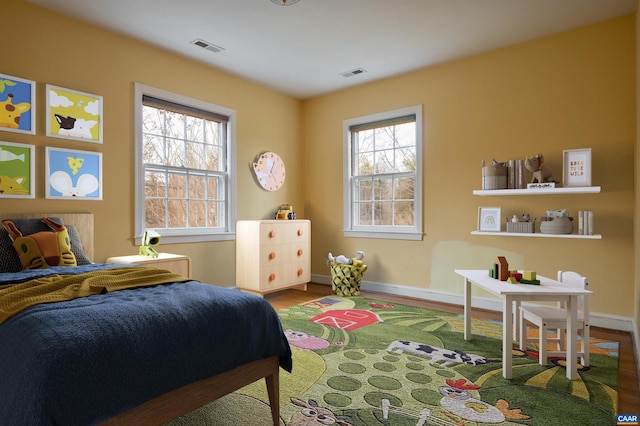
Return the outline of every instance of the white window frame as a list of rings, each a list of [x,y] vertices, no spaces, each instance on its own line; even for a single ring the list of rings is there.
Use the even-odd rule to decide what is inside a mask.
[[[421,240],[423,236],[422,223],[422,206],[423,202],[422,179],[422,155],[423,149],[422,126],[422,105],[409,107],[371,115],[349,119],[343,121],[343,154],[344,162],[343,166],[344,222],[344,237],[415,240]],[[353,220],[353,189],[354,184],[352,176],[354,161],[350,127],[358,125],[402,117],[415,114],[416,148],[416,163],[414,197],[414,223],[413,227],[379,226],[355,226]]]
[[[226,154],[226,164],[227,172],[225,181],[227,201],[225,213],[226,223],[219,228],[196,228],[162,229],[156,231],[161,235],[163,243],[183,243],[231,240],[235,239],[236,207],[236,171],[235,162],[236,116],[235,110],[149,86],[135,82],[134,118],[135,128],[135,231],[134,237],[136,245],[139,245],[145,230],[145,174],[143,154],[142,119],[143,96],[150,96],[229,117],[227,133]]]

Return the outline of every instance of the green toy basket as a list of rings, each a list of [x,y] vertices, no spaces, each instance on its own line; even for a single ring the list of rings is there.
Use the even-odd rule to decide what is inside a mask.
[[[342,264],[338,264],[334,262],[329,262],[332,278],[332,289],[336,295],[343,296],[357,296],[360,294],[360,290],[363,273],[367,270],[367,265],[357,266]]]

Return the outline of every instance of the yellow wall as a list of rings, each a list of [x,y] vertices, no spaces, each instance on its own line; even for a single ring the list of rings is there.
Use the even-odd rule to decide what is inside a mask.
[[[627,317],[634,316],[634,272],[633,241],[635,114],[635,21],[630,16],[338,92],[302,102],[209,67],[62,16],[18,0],[4,0],[2,13],[6,25],[0,26],[0,46],[5,53],[0,72],[38,81],[37,136],[0,132],[0,140],[35,144],[37,148],[36,200],[1,200],[0,213],[50,211],[95,213],[96,225],[96,262],[115,255],[136,253],[133,241],[134,170],[133,84],[139,82],[235,109],[237,113],[238,220],[269,218],[280,203],[292,203],[300,217],[311,218],[313,229],[313,274],[329,275],[323,260],[328,252],[349,254],[360,248],[368,254],[365,280],[454,293],[462,292],[461,280],[452,273],[453,268],[486,268],[496,255],[506,255],[512,266],[533,269],[550,276],[558,269],[571,268],[589,276],[596,294],[592,303],[593,311]],[[342,120],[417,104],[424,107],[424,240],[400,241],[343,238],[342,232]],[[593,183],[604,188],[600,195],[475,198],[470,191],[480,188],[480,161],[516,159],[541,152],[558,180],[562,173],[562,149],[593,148]],[[596,232],[604,234],[602,240],[573,240],[471,236],[470,231],[476,228],[478,206],[502,205],[504,214],[526,212],[539,217],[547,208],[588,209],[596,211]],[[97,145],[44,137],[44,85],[48,83],[104,96],[104,145]],[[53,146],[104,152],[104,201],[44,200],[44,146]],[[192,256],[194,278],[226,286],[235,285],[235,242],[162,245],[162,250]],[[264,150],[277,151],[287,163],[287,181],[281,190],[271,194],[257,187],[247,165]],[[17,36],[15,30],[29,29]]]
[[[318,97],[304,102],[304,134],[308,175],[307,191],[315,196],[306,198],[305,210],[313,224],[313,272],[328,275],[322,259],[328,252],[352,255],[357,249],[367,252],[365,280],[461,294],[462,280],[452,269],[488,269],[497,255],[505,255],[511,266],[536,270],[545,276],[555,276],[558,269],[572,269],[590,277],[593,292],[592,305],[593,311],[629,317],[634,315],[634,267],[633,242],[635,111],[635,17],[628,16],[484,54]],[[409,106],[423,104],[424,152],[424,240],[413,242],[342,237],[342,120]],[[516,159],[542,152],[556,180],[562,180],[562,150],[592,147],[593,164],[592,183],[603,187],[601,194],[497,197],[477,197],[471,191],[481,188],[481,161]],[[566,208],[574,217],[579,209],[595,211],[595,232],[603,234],[603,240],[532,238],[469,235],[476,226],[478,206],[502,206],[503,216],[527,212],[538,218],[548,209]]]
[[[272,218],[279,204],[290,202],[303,214],[302,167],[298,159],[302,157],[301,130],[301,105],[300,101],[203,65],[62,16],[19,0],[3,0],[0,30],[0,49],[3,53],[0,72],[37,81],[37,132],[35,136],[0,131],[0,140],[36,144],[36,171],[37,191],[35,200],[3,199],[0,203],[0,215],[12,212],[91,212],[95,214],[96,261],[102,261],[111,256],[137,253],[132,239],[134,231],[134,138],[133,109],[134,81],[234,109],[237,113],[237,137],[238,219]],[[103,152],[103,201],[44,200],[44,146],[51,146]],[[46,83],[104,96],[104,143],[100,145],[45,137],[45,87]],[[194,278],[226,286],[235,286],[235,241],[213,243],[162,245],[160,250],[192,256]],[[282,189],[275,193],[267,193],[255,184],[249,165],[258,153],[268,150],[279,153],[287,165],[289,178]]]

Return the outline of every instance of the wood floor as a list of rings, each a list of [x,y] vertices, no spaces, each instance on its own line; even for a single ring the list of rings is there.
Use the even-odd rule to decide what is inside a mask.
[[[591,337],[620,342],[619,345],[618,414],[640,414],[640,385],[638,376],[637,365],[634,354],[631,334],[627,332],[591,327]],[[307,291],[291,289],[265,295],[265,298],[276,310],[308,301],[318,297],[333,294],[329,285],[309,283]],[[459,305],[451,305],[419,299],[408,298],[386,294],[380,294],[369,292],[362,292],[360,296],[378,298],[384,301],[400,303],[408,305],[433,309],[455,313],[463,313],[463,307]],[[483,317],[502,321],[502,314],[494,311],[483,311]]]

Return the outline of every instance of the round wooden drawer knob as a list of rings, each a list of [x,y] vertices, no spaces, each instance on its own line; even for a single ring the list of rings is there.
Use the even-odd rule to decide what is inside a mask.
[[[271,274],[269,277],[269,281],[274,281],[276,279],[276,275],[275,274]]]
[[[270,231],[268,235],[270,238],[274,238],[276,235],[275,231]]]
[[[301,276],[303,274],[303,270],[302,269],[298,269],[297,274],[299,276]]]
[[[300,228],[297,233],[298,236],[302,236],[303,234],[303,232]]]
[[[298,249],[297,254],[298,256],[302,256],[303,252],[303,251],[302,249]]]
[[[276,254],[275,252],[271,252],[269,255],[269,259],[272,260],[276,258]]]

